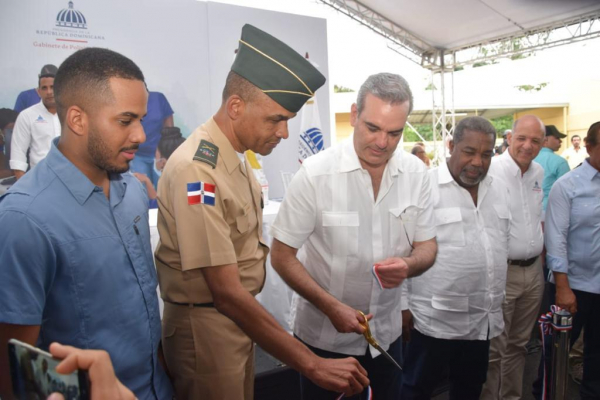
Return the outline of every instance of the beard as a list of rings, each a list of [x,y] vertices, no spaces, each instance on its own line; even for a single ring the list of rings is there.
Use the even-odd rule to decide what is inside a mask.
[[[109,147],[103,139],[101,134],[97,133],[95,129],[90,129],[88,141],[88,152],[94,164],[100,169],[110,173],[115,173],[119,174],[129,171],[129,161],[126,161],[124,165],[119,165],[110,161],[112,157]],[[135,145],[127,148],[120,149],[119,152],[136,149],[140,146]]]
[[[482,181],[485,176],[485,174],[483,168],[464,168],[461,172],[459,178],[464,185],[467,186],[474,186],[478,184]],[[479,174],[474,178],[467,176],[467,172],[475,172]]]

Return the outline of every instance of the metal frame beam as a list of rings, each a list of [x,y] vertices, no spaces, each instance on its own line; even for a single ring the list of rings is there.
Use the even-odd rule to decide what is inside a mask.
[[[554,23],[521,31],[509,36],[504,36],[449,49],[437,49],[414,34],[397,25],[387,18],[366,6],[357,0],[318,0],[357,21],[390,41],[389,47],[393,50],[427,69],[436,70],[443,65],[449,68],[454,68],[481,62],[487,62],[500,58],[516,56],[534,51],[600,37],[600,10]]]
[[[508,36],[485,41],[445,51],[446,65],[450,65],[453,57],[456,61],[452,63],[454,67],[467,65],[482,62],[492,61],[499,58],[510,57],[528,53],[535,51],[595,38],[600,37],[600,9],[598,11],[534,29],[524,31]]]
[[[356,0],[318,0],[322,3],[329,6],[346,15],[384,37],[390,41],[392,46],[399,48],[397,52],[417,64],[421,64],[422,55],[426,53],[432,53],[437,51],[425,41],[400,27],[393,22]]]

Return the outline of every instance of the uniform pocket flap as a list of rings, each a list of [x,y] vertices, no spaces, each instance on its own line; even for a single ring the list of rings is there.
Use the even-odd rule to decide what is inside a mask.
[[[164,338],[168,338],[173,337],[177,329],[177,327],[173,325],[167,324],[163,324],[163,336]]]
[[[242,215],[244,216],[240,216],[236,217],[236,226],[238,231],[243,234],[244,233],[248,230],[249,226],[248,216],[246,215]]]
[[[508,207],[504,204],[494,204],[494,207],[499,218],[505,219],[509,219],[510,215]]]
[[[461,212],[459,207],[451,207],[449,208],[442,208],[434,210],[436,225],[442,225],[462,221],[462,217]]]
[[[464,312],[468,312],[468,296],[448,296],[432,295],[432,306],[434,309],[447,311]]]
[[[331,227],[338,226],[359,227],[359,216],[357,212],[337,212],[323,211],[322,214],[323,226]]]
[[[410,219],[414,219],[418,214],[418,213],[422,208],[415,205],[407,205],[409,206],[390,209],[389,211],[392,215],[396,217],[400,217],[403,215],[408,218]]]

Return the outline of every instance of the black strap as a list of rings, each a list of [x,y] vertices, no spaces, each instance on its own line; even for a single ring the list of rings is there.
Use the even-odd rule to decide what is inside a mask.
[[[181,306],[192,307],[212,308],[216,307],[215,306],[213,302],[207,303],[182,303],[163,300],[167,303]]]

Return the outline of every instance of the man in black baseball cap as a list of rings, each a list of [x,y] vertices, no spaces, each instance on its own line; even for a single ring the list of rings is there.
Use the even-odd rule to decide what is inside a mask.
[[[33,88],[28,90],[23,91],[19,94],[15,103],[14,110],[19,112],[40,102],[40,97],[37,91],[37,88]],[[54,78],[58,69],[55,65],[49,64],[45,64],[38,75],[38,87],[39,85],[39,79],[46,77],[50,77]]]
[[[542,149],[534,161],[538,162],[544,169],[544,178],[542,186],[544,194],[543,203],[543,210],[546,210],[547,203],[550,190],[553,185],[561,176],[570,171],[570,169],[566,160],[554,153],[560,149],[562,143],[562,139],[568,136],[559,131],[554,125],[546,125],[545,127],[546,131]]]

